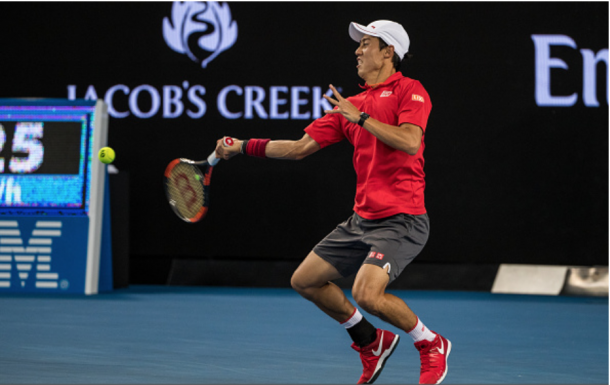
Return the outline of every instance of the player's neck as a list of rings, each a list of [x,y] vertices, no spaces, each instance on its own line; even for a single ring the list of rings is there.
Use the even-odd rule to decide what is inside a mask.
[[[383,65],[379,70],[374,72],[367,76],[365,80],[368,85],[373,88],[383,83],[391,76],[397,72],[393,66]]]

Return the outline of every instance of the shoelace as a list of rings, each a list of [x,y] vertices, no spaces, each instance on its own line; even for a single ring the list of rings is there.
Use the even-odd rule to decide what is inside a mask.
[[[432,368],[437,368],[440,361],[438,357],[438,354],[431,353],[430,350],[432,349],[424,349],[420,352],[421,366],[421,370]]]

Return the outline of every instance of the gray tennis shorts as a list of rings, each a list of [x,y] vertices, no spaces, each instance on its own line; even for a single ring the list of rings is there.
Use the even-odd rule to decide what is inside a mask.
[[[427,214],[419,215],[399,214],[386,218],[374,220],[367,220],[354,213],[351,217],[341,224],[314,247],[313,251],[319,256],[334,266],[343,277],[347,277],[357,272],[362,264],[372,264],[384,268],[389,267],[389,274],[390,282],[394,281],[409,263],[421,252],[427,241],[429,233],[429,219]]]

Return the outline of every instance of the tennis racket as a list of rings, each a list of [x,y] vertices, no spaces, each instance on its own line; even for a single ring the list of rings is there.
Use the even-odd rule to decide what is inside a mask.
[[[164,186],[166,195],[171,208],[178,217],[187,222],[192,223],[200,221],[207,213],[209,206],[209,194],[211,177],[213,168],[220,160],[213,151],[206,160],[197,161],[181,158],[171,161],[165,170],[164,177]],[[226,136],[223,140],[223,146],[229,146],[233,145],[233,139]]]

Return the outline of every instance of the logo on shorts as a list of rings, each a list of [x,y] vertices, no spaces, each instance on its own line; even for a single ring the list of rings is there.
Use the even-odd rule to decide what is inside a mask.
[[[389,273],[390,275],[391,269],[391,264],[389,262],[387,263],[383,266],[384,271],[385,269],[388,275]]]
[[[380,260],[382,260],[384,256],[384,254],[372,251],[368,254],[368,258],[376,258]]]

